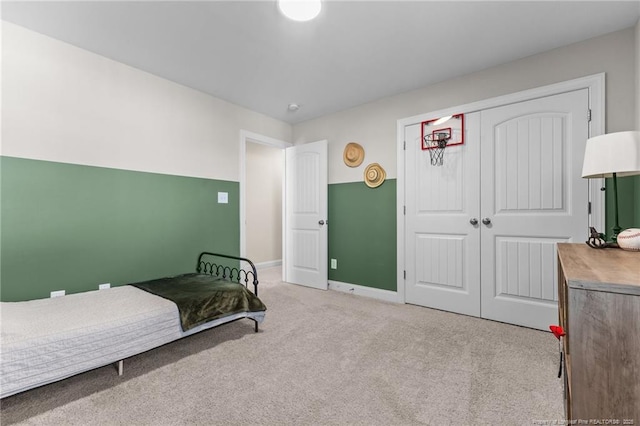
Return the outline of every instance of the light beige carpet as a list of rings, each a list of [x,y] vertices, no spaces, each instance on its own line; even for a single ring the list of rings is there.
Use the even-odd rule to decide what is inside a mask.
[[[258,334],[253,333],[253,322],[244,320],[209,330],[125,360],[124,376],[119,377],[111,365],[1,400],[1,424],[96,425],[263,424],[274,425],[335,425],[350,424],[373,425],[479,425],[531,425],[536,420],[558,420],[563,415],[561,381],[556,377],[558,365],[558,343],[550,333],[409,305],[394,304],[332,291],[320,291],[283,283],[279,279],[279,268],[261,271],[260,297],[268,307],[267,316]]]

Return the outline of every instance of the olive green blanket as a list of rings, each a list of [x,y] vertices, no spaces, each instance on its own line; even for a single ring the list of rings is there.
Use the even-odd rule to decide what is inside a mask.
[[[193,273],[172,277],[158,279],[131,284],[133,286],[172,301],[178,306],[183,332],[206,322],[230,315],[245,312],[254,312],[265,311],[266,307],[261,300],[241,284],[229,282],[214,276]]]

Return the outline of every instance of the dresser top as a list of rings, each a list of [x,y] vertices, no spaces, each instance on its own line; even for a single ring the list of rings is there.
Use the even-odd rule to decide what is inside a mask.
[[[591,248],[585,244],[558,243],[558,257],[562,267],[564,275],[569,287],[611,292],[640,295],[640,252],[628,251],[616,248],[598,249]]]

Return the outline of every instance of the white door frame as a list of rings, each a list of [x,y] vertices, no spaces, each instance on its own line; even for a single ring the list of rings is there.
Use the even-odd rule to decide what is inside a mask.
[[[293,146],[293,144],[273,138],[244,130],[240,130],[240,179],[239,183],[240,197],[239,203],[240,215],[240,257],[246,257],[246,146],[247,142],[256,143],[281,149],[284,158],[284,148]],[[283,193],[283,213],[285,200],[284,193],[285,185],[284,178],[282,183]],[[284,250],[285,246],[284,235],[284,227],[283,225],[283,261],[284,263]],[[284,225],[284,213],[282,220]]]
[[[405,198],[405,166],[404,137],[405,127],[441,117],[462,113],[470,113],[496,107],[586,88],[589,92],[589,107],[591,111],[591,120],[589,124],[589,138],[603,134],[605,129],[605,72],[593,75],[484,100],[439,110],[402,119],[397,120],[397,283],[398,301],[406,304],[404,275],[405,267],[405,218],[404,214]],[[603,185],[603,179],[590,179],[589,184],[589,197],[592,207],[589,225],[603,231],[605,224],[605,197],[600,189]]]

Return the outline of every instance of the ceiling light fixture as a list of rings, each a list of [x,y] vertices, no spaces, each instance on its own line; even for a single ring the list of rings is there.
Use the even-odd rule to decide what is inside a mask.
[[[281,12],[287,17],[293,20],[302,22],[311,20],[318,16],[321,10],[321,0],[278,0],[278,6]]]
[[[299,105],[295,103],[292,103],[288,105],[288,110],[292,112],[298,111],[300,107]]]

